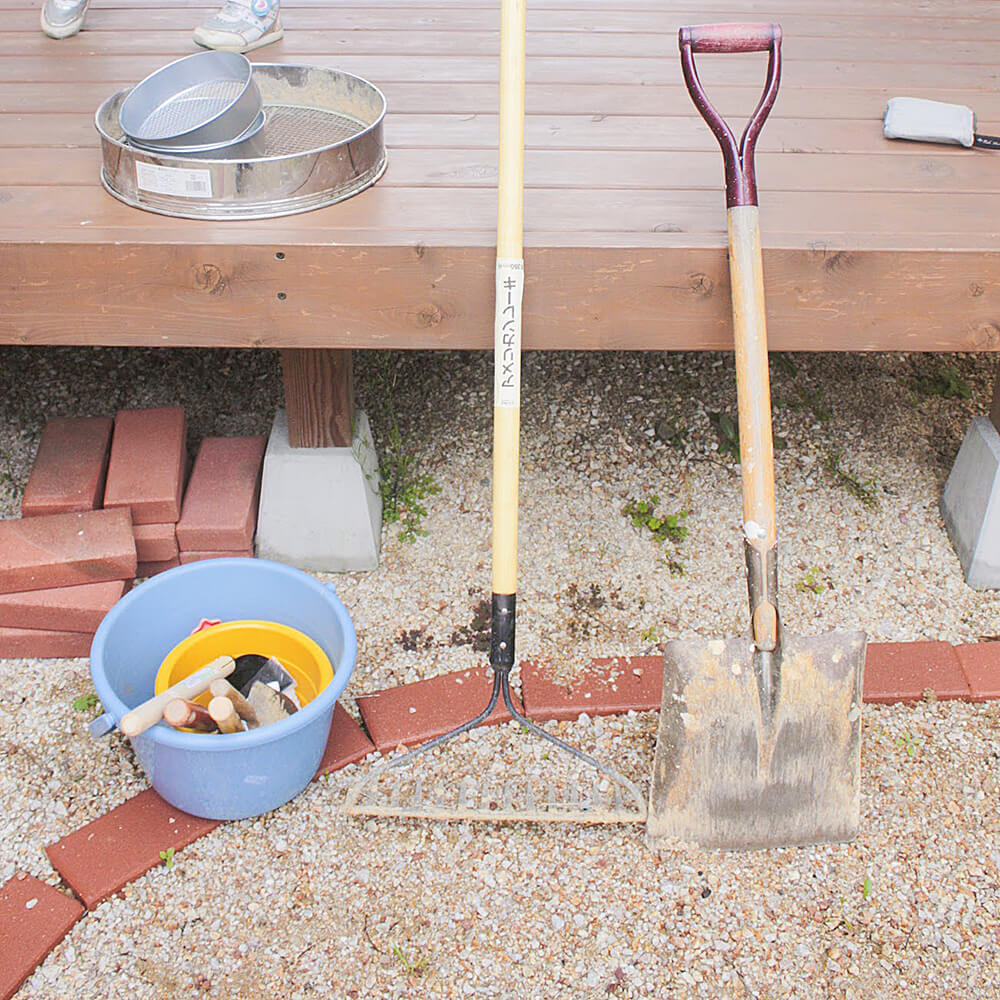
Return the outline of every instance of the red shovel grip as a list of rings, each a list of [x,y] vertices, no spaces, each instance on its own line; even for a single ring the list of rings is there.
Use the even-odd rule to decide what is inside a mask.
[[[682,27],[678,37],[683,76],[696,107],[717,138],[725,160],[727,206],[757,205],[757,193],[754,160],[755,147],[761,129],[775,101],[780,80],[782,28],[776,24],[718,24]],[[769,56],[764,91],[738,142],[729,126],[711,103],[699,79],[694,57],[696,52],[722,53],[755,52],[768,50]]]
[[[679,41],[682,46],[689,44],[693,53],[746,53],[770,50],[781,37],[780,25],[764,23],[729,23],[691,26],[681,29]]]

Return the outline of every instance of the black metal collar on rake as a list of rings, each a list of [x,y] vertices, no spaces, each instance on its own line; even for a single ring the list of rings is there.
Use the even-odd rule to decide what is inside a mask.
[[[721,147],[725,163],[727,207],[757,204],[754,153],[758,136],[777,96],[781,67],[781,27],[774,24],[725,24],[686,27],[679,30],[679,42],[682,70],[687,87],[698,110],[716,137]],[[699,78],[694,57],[696,53],[743,53],[769,51],[769,61],[764,92],[738,143],[731,129],[709,100]]]

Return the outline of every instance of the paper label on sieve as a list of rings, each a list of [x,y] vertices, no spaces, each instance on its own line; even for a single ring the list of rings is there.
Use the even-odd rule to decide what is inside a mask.
[[[524,273],[523,259],[497,258],[496,269],[495,342],[494,369],[494,406],[498,408],[518,408],[520,404],[520,363],[522,304]]]
[[[136,162],[136,181],[138,189],[153,193],[183,197],[208,199],[212,197],[211,172],[206,169],[194,169],[167,167],[155,164]]]

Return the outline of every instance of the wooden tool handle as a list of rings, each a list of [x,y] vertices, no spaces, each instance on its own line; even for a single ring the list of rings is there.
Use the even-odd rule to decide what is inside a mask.
[[[217,732],[217,726],[205,707],[195,702],[183,699],[174,699],[165,706],[163,717],[166,722],[174,728],[183,729],[192,729],[199,732]]]
[[[226,696],[211,698],[208,707],[208,712],[222,733],[231,734],[241,732],[242,726],[234,705]]]
[[[521,331],[524,276],[523,257],[523,205],[526,6],[524,0],[501,0],[499,153],[494,362],[494,398],[492,588],[491,664],[495,669],[509,671],[514,662],[518,514],[520,406]]]
[[[161,720],[167,703],[175,699],[193,699],[207,690],[213,679],[230,675],[235,668],[235,660],[229,656],[221,656],[160,694],[148,700],[126,714],[120,722],[120,729],[128,737],[137,736]]]
[[[238,715],[252,728],[258,725],[257,715],[253,707],[245,697],[224,678],[219,678],[210,684],[209,691],[213,697],[224,697],[231,701]]]
[[[760,581],[765,593],[751,595],[754,637],[760,649],[773,650],[777,642],[777,595],[769,592],[768,575],[764,570],[769,552],[775,549],[777,538],[771,412],[762,256],[760,241],[759,211],[756,205],[742,205],[728,209],[730,272],[736,365],[744,530],[746,543],[761,559]]]

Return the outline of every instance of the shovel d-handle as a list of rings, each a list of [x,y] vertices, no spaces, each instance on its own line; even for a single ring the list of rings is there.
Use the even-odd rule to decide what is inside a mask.
[[[725,164],[729,239],[729,256],[737,382],[745,545],[752,632],[757,649],[768,654],[779,647],[780,629],[777,600],[777,542],[773,448],[763,274],[754,156],[757,138],[776,98],[780,77],[781,27],[769,24],[726,24],[681,28],[679,42],[683,74],[695,105],[720,143]],[[698,77],[694,56],[696,52],[726,53],[768,51],[769,61],[765,90],[739,141],[708,99]]]
[[[754,156],[757,139],[776,98],[780,80],[781,62],[781,27],[775,24],[718,24],[684,27],[679,30],[679,44],[682,69],[686,85],[698,110],[718,140],[725,160],[727,206],[757,205],[757,195]],[[764,91],[738,142],[729,126],[711,103],[699,79],[694,57],[696,53],[743,53],[767,50],[769,58]]]

